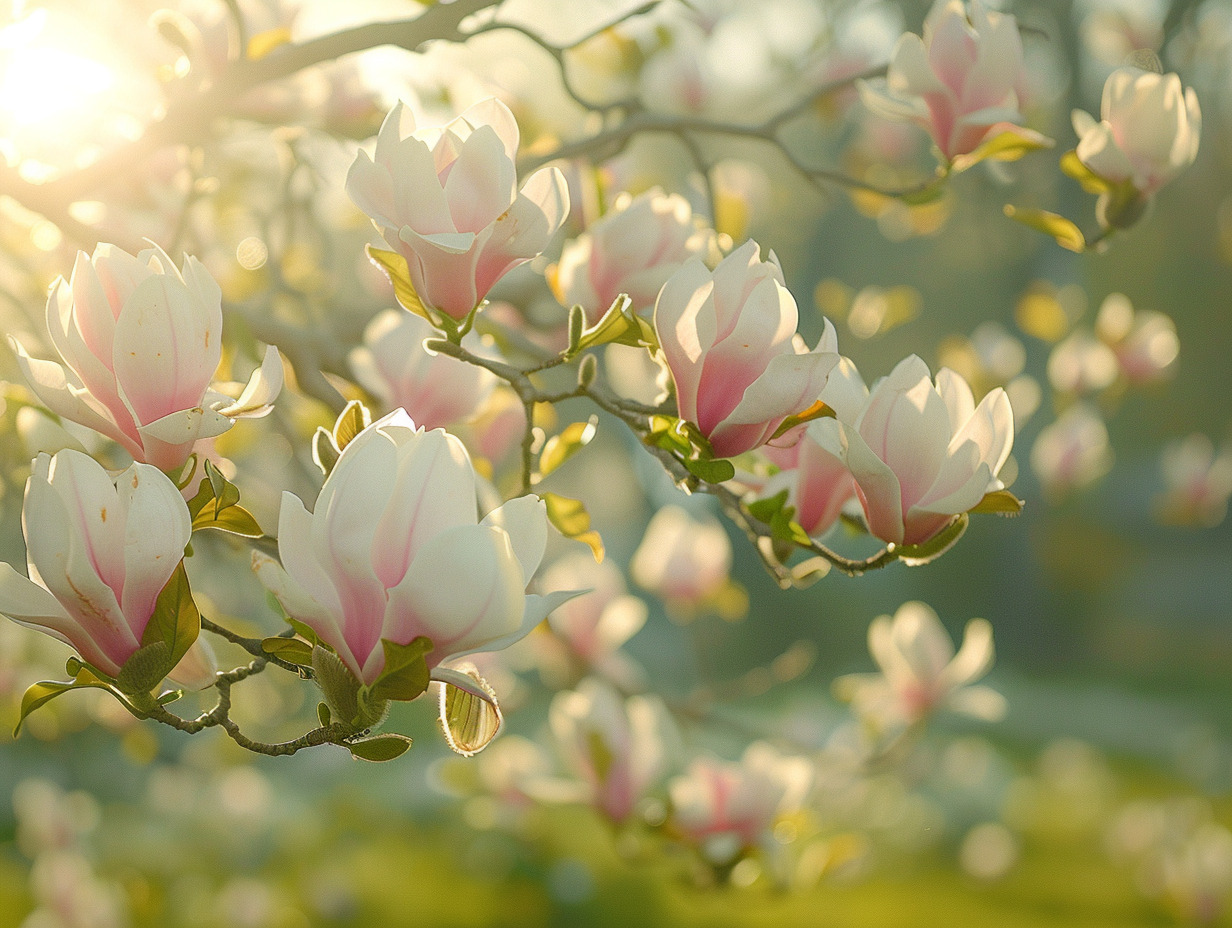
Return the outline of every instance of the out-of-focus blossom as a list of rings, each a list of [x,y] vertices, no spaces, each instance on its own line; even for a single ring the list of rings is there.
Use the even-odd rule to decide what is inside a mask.
[[[1114,185],[1128,185],[1142,197],[1149,197],[1196,160],[1201,130],[1201,114],[1196,94],[1192,88],[1183,88],[1177,73],[1161,74],[1132,67],[1121,67],[1110,74],[1104,86],[1099,123],[1085,111],[1075,110],[1072,115],[1073,127],[1079,139],[1076,151],[1078,160],[1096,176]]]
[[[985,619],[972,619],[966,627],[961,648],[955,655],[953,643],[934,610],[925,603],[913,601],[902,604],[893,617],[881,615],[870,625],[868,637],[870,651],[881,672],[851,675],[836,680],[835,689],[843,698],[851,701],[858,715],[883,730],[914,724],[945,708],[993,722],[1003,716],[1006,704],[1000,694],[985,686],[971,684],[985,675],[995,659],[991,626]]]
[[[963,0],[937,0],[925,21],[923,37],[904,33],[894,49],[884,87],[868,84],[860,85],[865,104],[879,115],[911,121],[926,129],[947,161],[975,150],[981,143],[1007,130],[1047,145],[1042,137],[1021,128],[1023,117],[1020,110],[1023,81],[1023,52],[1017,23],[1012,15],[986,10],[979,0],[973,0],[964,8]]]
[[[663,284],[690,256],[704,256],[709,251],[713,234],[700,228],[687,201],[678,194],[666,194],[658,187],[634,197],[621,193],[610,211],[589,227],[585,233],[565,245],[558,264],[554,283],[558,298],[566,306],[581,305],[593,325],[622,292],[631,297],[633,313],[651,310]]]
[[[476,458],[475,463],[485,477],[491,478],[512,456],[514,451],[519,448],[528,424],[524,405],[513,390],[502,384],[497,384],[477,411],[458,431]]]
[[[567,661],[575,662],[612,681],[623,690],[635,688],[644,682],[644,671],[619,649],[644,626],[648,609],[641,599],[627,594],[625,580],[619,568],[609,558],[597,564],[589,553],[575,553],[561,558],[544,571],[541,580],[544,589],[584,589],[588,592],[558,607],[547,619],[554,638],[564,649]]]
[[[476,413],[494,386],[496,377],[484,369],[449,356],[431,353],[422,345],[425,339],[440,335],[425,319],[404,311],[388,310],[375,317],[364,331],[364,345],[352,351],[348,358],[351,369],[358,382],[390,409],[401,407],[406,410],[417,424],[426,429],[445,428]],[[470,332],[463,345],[473,352],[484,352],[478,335]]]
[[[811,536],[820,537],[832,527],[840,515],[845,504],[856,496],[855,480],[838,450],[832,434],[835,424],[825,425],[826,420],[815,420],[806,427],[800,440],[790,448],[773,450],[767,455],[783,469],[768,480],[758,495],[764,498],[773,497],[784,489],[788,490],[787,504],[795,508],[793,519]],[[853,425],[867,401],[868,391],[854,364],[844,356],[831,373],[819,399],[834,410],[839,421]]]
[[[712,273],[699,258],[692,258],[664,284],[655,307],[655,328],[674,382],[680,417],[697,425],[719,457],[736,456],[766,443],[787,416],[803,411],[816,399],[839,355],[824,349],[824,341],[808,352],[796,332],[798,317],[796,302],[784,285],[781,270],[773,253],[769,261],[760,261],[758,244],[750,240],[720,262]]]
[[[1166,490],[1155,499],[1155,511],[1158,518],[1167,524],[1195,527],[1212,527],[1222,522],[1227,513],[1229,499],[1232,495],[1232,451],[1225,449],[1217,454],[1208,436],[1196,433],[1166,446],[1161,455],[1161,467]]]
[[[730,583],[729,575],[732,562],[731,543],[721,525],[713,519],[697,520],[681,507],[668,505],[661,508],[650,520],[642,541],[632,558],[629,571],[637,584],[665,601],[669,608],[686,615],[717,605]]]
[[[1114,353],[1123,375],[1130,383],[1137,384],[1156,382],[1168,376],[1179,353],[1179,341],[1173,320],[1163,313],[1147,310],[1135,310],[1127,297],[1118,293],[1112,293],[1103,301],[1096,322],[1096,334]]]
[[[69,283],[59,278],[53,286],[46,312],[52,342],[65,364],[34,359],[15,343],[19,364],[37,397],[58,416],[91,428],[119,442],[134,459],[170,472],[187,461],[195,442],[217,436],[230,428],[235,418],[267,415],[282,385],[282,365],[276,349],[268,348],[264,361],[237,400],[208,389],[221,357],[221,294],[217,284],[195,258],[187,257],[180,271],[162,250],[153,247],[133,256],[113,246],[100,243],[92,257],[79,252]]]
[[[427,305],[457,320],[463,320],[485,297],[495,283],[514,268],[541,253],[568,213],[568,193],[564,177],[556,167],[537,170],[518,191],[515,162],[520,135],[513,113],[497,99],[480,101],[444,127],[417,129],[412,113],[399,102],[382,123],[373,157],[361,151],[347,174],[346,189],[356,204],[371,217],[390,246],[405,258],[418,297]]]
[[[533,495],[514,499],[477,521],[476,477],[462,442],[442,430],[418,430],[404,410],[398,410],[371,424],[346,446],[323,486],[312,514],[294,494],[283,493],[278,533],[281,562],[254,552],[254,570],[291,616],[309,626],[341,659],[360,683],[373,684],[385,666],[382,638],[404,646],[420,635],[431,639],[434,648],[426,657],[430,669],[446,659],[477,651],[499,650],[525,636],[561,598],[558,594],[539,597],[524,592],[542,557],[548,531],[544,503]]]
[[[978,325],[969,338],[957,336],[944,340],[939,349],[939,360],[942,366],[951,368],[969,383],[975,396],[982,396],[998,386],[1004,388],[1011,404],[1016,431],[1038,410],[1042,395],[1039,383],[1034,377],[1023,373],[1026,361],[1026,350],[1021,341],[996,322],[985,322]]]
[[[1031,450],[1030,459],[1031,467],[1046,493],[1055,498],[1063,496],[1069,492],[1089,486],[1106,474],[1112,465],[1113,456],[1105,423],[1093,407],[1083,402],[1073,405],[1039,433]]]
[[[72,646],[83,660],[113,678],[137,651],[159,595],[181,561],[192,531],[187,505],[174,483],[154,466],[135,463],[112,479],[99,463],[79,452],[64,449],[54,456],[40,455],[27,482],[23,512],[29,579],[19,574],[10,564],[0,562],[0,612],[21,624],[42,631]],[[202,644],[183,658],[171,677],[184,685],[205,686],[213,681],[212,657]]]
[[[1149,896],[1163,899],[1178,911],[1181,918],[1193,924],[1216,925],[1223,919],[1232,903],[1232,832],[1215,820],[1208,803],[1196,799],[1176,799],[1163,802],[1134,802],[1125,807],[1109,829],[1106,843],[1114,858],[1134,866],[1139,887]]]
[[[976,406],[970,387],[955,372],[942,367],[933,383],[927,365],[913,354],[898,364],[890,375],[875,383],[866,404],[852,424],[826,418],[810,426],[810,436],[844,461],[853,475],[869,531],[876,537],[895,544],[921,544],[935,535],[959,515],[976,506],[987,493],[1004,488],[998,475],[1010,453],[1014,433],[1012,408],[1003,389],[993,389]]]
[[[1079,328],[1055,346],[1050,354],[1047,367],[1049,381],[1055,391],[1079,395],[1100,391],[1108,387],[1115,381],[1118,371],[1117,358],[1111,349],[1087,330]]]
[[[584,799],[613,821],[619,823],[627,821],[636,810],[639,802],[658,784],[675,760],[678,736],[666,709],[656,697],[638,695],[624,699],[608,684],[595,678],[586,678],[576,690],[558,693],[551,704],[549,719],[553,736],[568,767],[583,782],[587,793]]]
[[[767,743],[755,742],[746,749],[739,763],[726,762],[707,757],[699,757],[691,763],[686,773],[670,780],[671,823],[675,831],[699,848],[704,857],[714,865],[726,865],[767,839],[778,819],[799,809],[812,783],[812,766],[807,759],[783,755]]]

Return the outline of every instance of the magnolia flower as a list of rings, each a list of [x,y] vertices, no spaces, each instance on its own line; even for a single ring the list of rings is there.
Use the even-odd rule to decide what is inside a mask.
[[[361,150],[347,175],[346,188],[355,204],[374,220],[388,244],[406,259],[411,279],[421,301],[458,321],[464,319],[484,298],[497,281],[515,267],[539,254],[561,225],[569,209],[566,182],[558,168],[545,168],[533,174],[518,192],[515,161],[520,133],[510,109],[494,98],[477,103],[444,127],[417,129],[412,113],[400,103],[393,108],[380,127],[373,157]]]
[[[665,707],[655,696],[634,696],[624,699],[606,683],[596,678],[586,678],[575,690],[558,693],[551,704],[549,718],[552,734],[568,767],[583,782],[585,791],[582,797],[614,822],[624,822],[634,813],[640,800],[660,781],[674,758],[678,736]]]
[[[764,498],[774,497],[784,489],[788,490],[787,504],[796,509],[793,518],[810,536],[819,537],[827,532],[837,521],[845,504],[856,496],[856,481],[826,432],[834,427],[816,420],[806,425],[797,444],[785,449],[774,449],[768,456],[783,469],[765,482],[758,495]],[[868,391],[854,364],[844,356],[831,373],[819,399],[833,409],[839,421],[852,425],[867,402]]]
[[[729,576],[732,563],[732,545],[722,526],[714,519],[696,520],[682,507],[667,505],[658,510],[648,524],[642,541],[632,558],[630,572],[636,582],[643,588],[666,601],[670,608],[687,612],[717,601],[730,583]]]
[[[684,775],[675,778],[668,784],[672,809],[671,821],[676,831],[698,846],[708,860],[717,866],[729,863],[767,837],[778,818],[800,808],[812,783],[812,766],[807,759],[785,756],[765,742],[754,742],[745,751],[739,763],[723,762],[706,756],[694,760]]]
[[[1215,527],[1226,517],[1229,499],[1232,495],[1232,451],[1226,448],[1217,453],[1211,440],[1205,435],[1195,433],[1167,445],[1162,452],[1160,464],[1166,489],[1155,501],[1156,516],[1167,524],[1197,527]]]
[[[1076,152],[1078,160],[1099,178],[1116,185],[1127,185],[1144,197],[1149,197],[1197,159],[1202,116],[1193,88],[1183,88],[1178,74],[1161,74],[1123,66],[1110,74],[1104,86],[1099,123],[1085,111],[1075,110],[1072,116],[1074,129],[1079,138]]]
[[[624,578],[619,568],[609,558],[598,564],[589,553],[578,553],[561,558],[543,572],[542,585],[545,589],[584,589],[589,591],[560,606],[547,619],[555,639],[567,652],[568,658],[613,681],[624,689],[636,687],[644,681],[644,671],[619,649],[641,629],[647,618],[647,606],[640,598],[628,595]]]
[[[970,685],[985,675],[993,663],[994,653],[991,625],[984,619],[972,619],[966,626],[962,645],[956,655],[950,638],[934,610],[925,603],[914,601],[902,604],[893,617],[884,614],[873,621],[868,632],[869,649],[881,673],[852,675],[836,680],[836,690],[842,698],[852,701],[860,716],[884,728],[917,723],[943,708],[991,721],[1001,718],[1006,710],[1002,695],[987,687]]]
[[[1030,465],[1046,494],[1058,499],[1071,491],[1089,486],[1106,474],[1111,467],[1113,457],[1106,425],[1096,410],[1084,401],[1070,407],[1053,422],[1040,431],[1030,452]]]
[[[25,492],[23,513],[29,580],[8,564],[0,562],[0,612],[21,624],[44,632],[72,646],[85,662],[113,678],[137,651],[160,594],[180,563],[191,534],[191,521],[186,504],[175,484],[155,467],[137,462],[112,479],[99,463],[79,452],[64,449],[53,456],[42,454],[36,459]],[[213,659],[202,643],[187,653],[171,676],[184,685],[203,687],[214,681]]]
[[[424,429],[445,428],[474,414],[492,390],[496,378],[484,369],[449,356],[432,353],[423,347],[424,340],[440,335],[427,321],[413,314],[397,310],[388,310],[376,316],[364,331],[364,345],[352,351],[347,361],[358,382],[381,401],[386,408],[404,408]],[[483,350],[477,335],[471,332],[463,343],[472,352]]]
[[[1080,395],[1105,389],[1115,381],[1118,371],[1117,358],[1111,349],[1087,329],[1078,328],[1052,349],[1048,359],[1047,370],[1049,382],[1056,392]]]
[[[1096,322],[1096,334],[1114,353],[1122,374],[1130,383],[1138,384],[1155,382],[1167,378],[1179,353],[1179,341],[1173,320],[1163,313],[1147,310],[1135,310],[1127,297],[1119,293],[1112,293],[1103,301]]]
[[[313,514],[290,492],[283,493],[278,536],[281,563],[255,552],[252,566],[290,616],[310,627],[362,684],[374,684],[385,666],[382,638],[404,646],[420,635],[431,639],[433,648],[426,658],[430,669],[449,658],[477,651],[499,650],[523,637],[569,594],[529,595],[524,592],[542,557],[547,535],[545,504],[535,496],[518,497],[477,521],[476,476],[462,442],[442,430],[418,430],[405,411],[400,409],[371,424],[347,444],[321,489]]]
[[[982,142],[1007,130],[1042,145],[1048,141],[1021,128],[1021,90],[1023,83],[1023,52],[1017,23],[1011,15],[986,10],[978,0],[972,0],[965,9],[962,0],[937,0],[925,21],[922,37],[912,34],[902,35],[893,51],[884,88],[861,83],[862,98],[870,110],[885,117],[913,122],[927,130],[947,162],[975,150]]]
[[[135,257],[111,245],[99,244],[91,257],[79,251],[70,281],[56,280],[47,304],[47,320],[52,342],[66,365],[32,358],[14,341],[20,367],[38,398],[58,416],[91,428],[119,442],[136,460],[169,471],[182,466],[192,452],[194,443],[224,433],[237,417],[258,417],[267,414],[282,385],[282,365],[276,349],[268,348],[263,362],[237,400],[208,389],[221,357],[221,294],[218,286],[196,258],[187,257],[180,271],[158,247],[142,251]]]
[[[732,457],[767,443],[786,417],[804,410],[817,398],[839,356],[821,343],[810,353],[796,334],[798,313],[795,301],[784,285],[782,272],[773,253],[768,261],[760,261],[758,244],[750,240],[722,260],[712,273],[698,257],[691,258],[665,283],[656,302],[654,325],[674,383],[680,417],[696,424],[719,457]]]
[[[928,541],[956,517],[976,506],[987,493],[1004,488],[997,475],[1010,454],[1014,434],[1012,409],[1003,389],[994,389],[976,405],[969,385],[953,371],[943,367],[932,383],[927,365],[913,354],[898,364],[890,375],[876,382],[864,407],[851,423],[825,418],[810,424],[809,436],[846,463],[856,481],[856,490],[870,533],[886,542],[915,545]]]
[[[632,198],[626,192],[618,197],[611,211],[590,226],[585,233],[565,245],[556,271],[555,286],[560,301],[567,306],[581,305],[592,324],[610,307],[622,292],[631,298],[633,313],[652,309],[663,283],[690,257],[708,252],[712,233],[699,229],[688,202],[678,194],[665,194],[657,187]]]

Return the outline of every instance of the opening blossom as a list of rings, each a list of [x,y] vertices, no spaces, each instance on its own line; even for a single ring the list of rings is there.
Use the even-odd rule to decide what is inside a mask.
[[[1129,186],[1143,197],[1149,197],[1196,160],[1200,140],[1201,114],[1197,96],[1192,88],[1183,88],[1177,73],[1161,74],[1132,67],[1122,67],[1112,72],[1105,83],[1098,122],[1085,111],[1075,110],[1072,115],[1074,129],[1079,138],[1076,154],[1079,161],[1094,174],[1112,184]]]
[[[174,483],[155,467],[137,462],[112,479],[100,464],[80,452],[65,449],[54,456],[39,455],[26,485],[22,519],[27,549],[28,579],[7,563],[0,563],[0,613],[71,645],[84,661],[113,678],[137,651],[159,595],[182,560],[191,534],[191,521],[185,501]],[[215,667],[203,641],[198,640],[171,674],[179,683],[196,688],[212,684]]]
[[[590,324],[596,322],[622,292],[629,295],[634,313],[652,309],[662,285],[690,257],[704,255],[710,248],[713,232],[700,229],[694,221],[692,209],[684,197],[655,188],[634,197],[621,193],[611,210],[591,225],[584,234],[566,244],[557,267],[555,285],[560,300],[565,306],[582,305]]]
[[[902,604],[893,617],[884,614],[873,621],[868,632],[869,649],[881,673],[851,675],[835,681],[839,695],[852,701],[861,717],[883,726],[911,725],[944,708],[990,721],[999,720],[1005,713],[1005,698],[988,687],[970,685],[985,675],[994,661],[992,627],[985,619],[973,619],[967,624],[961,646],[956,655],[951,639],[934,610],[923,602],[913,601]]]
[[[786,417],[801,412],[813,403],[840,358],[821,343],[810,353],[797,335],[798,311],[795,300],[784,285],[782,272],[772,252],[769,261],[761,261],[758,243],[750,240],[725,257],[712,272],[699,258],[691,258],[664,284],[655,306],[654,326],[674,383],[680,417],[697,425],[718,457],[732,457],[766,444]]]
[[[978,0],[972,0],[965,9],[962,0],[938,0],[924,22],[923,37],[908,33],[901,36],[893,52],[884,87],[861,83],[862,98],[871,111],[888,118],[906,120],[925,128],[947,162],[972,151],[1001,132],[1011,131],[1038,147],[1051,143],[1037,134],[1021,128],[1021,90],[1024,81],[1022,48],[1017,21],[1010,15],[987,10]]]
[[[21,346],[13,342],[22,371],[38,398],[57,415],[95,430],[120,443],[135,460],[170,472],[185,464],[197,441],[216,437],[229,429],[237,417],[259,417],[267,414],[282,385],[283,373],[278,351],[270,346],[262,363],[237,401],[209,388],[221,358],[222,313],[220,288],[199,261],[189,255],[180,270],[159,247],[144,250],[135,257],[112,245],[99,244],[91,257],[79,251],[70,280],[56,280],[45,311],[51,340],[65,364],[30,358]]]
[[[987,493],[1004,488],[997,475],[1010,455],[1014,433],[1012,409],[1004,389],[994,388],[976,406],[971,389],[961,377],[948,368],[941,368],[934,383],[926,363],[912,354],[874,385],[864,408],[850,425],[833,419],[816,420],[810,434],[846,463],[856,482],[856,490],[871,534],[888,543],[917,545],[929,540],[959,515],[975,507]]]
[[[477,519],[476,476],[462,442],[442,430],[419,430],[404,410],[397,410],[371,424],[346,445],[322,487],[313,513],[292,493],[283,493],[278,535],[281,562],[254,552],[253,569],[290,616],[310,627],[341,659],[360,683],[374,684],[386,664],[381,638],[404,646],[420,635],[431,639],[434,648],[425,656],[430,670],[447,659],[478,651],[499,650],[522,638],[571,592],[537,596],[523,592],[542,559],[547,536],[546,506],[539,498],[523,495]]]
[[[503,275],[541,253],[563,222],[570,206],[565,178],[554,166],[534,172],[518,191],[515,161],[521,133],[509,108],[494,98],[475,104],[445,127],[417,128],[412,113],[400,102],[389,112],[379,131],[373,156],[360,150],[347,175],[346,188],[355,204],[373,220],[389,245],[405,258],[416,293],[425,304],[457,320],[464,320]]]

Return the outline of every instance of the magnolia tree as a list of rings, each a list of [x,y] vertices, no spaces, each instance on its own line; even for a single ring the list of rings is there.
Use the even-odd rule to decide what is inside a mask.
[[[1021,189],[1003,213],[1073,251],[1103,252],[1130,226],[1151,223],[1151,204],[1198,155],[1201,117],[1196,92],[1145,54],[1108,73],[1097,117],[1079,110],[1055,141],[1035,127],[1063,126],[1042,107],[1027,47],[1057,40],[975,0],[937,0],[918,33],[870,48],[845,4],[770,5],[762,31],[739,4],[556,5],[461,0],[399,9],[403,19],[310,29],[294,3],[131,4],[143,33],[125,53],[147,79],[120,128],[99,121],[68,155],[35,138],[36,112],[5,145],[0,183],[46,246],[27,274],[56,273],[43,317],[8,339],[21,381],[10,387],[28,470],[21,513],[26,563],[0,564],[0,614],[70,646],[66,679],[34,683],[20,700],[18,727],[84,688],[104,691],[137,719],[274,756],[340,748],[365,761],[392,761],[412,745],[386,721],[392,703],[435,700],[448,746],[477,760],[484,788],[511,804],[581,802],[622,829],[643,829],[689,850],[718,879],[748,877],[747,860],[791,883],[783,823],[804,809],[840,806],[852,780],[909,760],[929,719],[946,710],[997,721],[1005,700],[978,681],[993,663],[992,625],[974,618],[957,649],[932,608],[914,600],[869,626],[873,672],[834,681],[852,720],[822,747],[772,743],[744,731],[747,748],[723,758],[697,750],[694,731],[725,724],[707,700],[680,700],[622,650],[649,616],[587,514],[595,503],[540,487],[559,468],[584,470],[596,434],[621,435],[630,466],[674,486],[630,561],[632,577],[676,619],[745,613],[749,595],[729,577],[733,559],[757,558],[783,591],[846,574],[927,566],[960,542],[972,516],[1017,514],[1025,504],[1013,491],[1015,427],[1040,405],[1040,384],[1023,376],[1022,344],[997,326],[982,326],[943,367],[925,363],[931,344],[883,369],[857,369],[828,318],[810,342],[774,240],[747,239],[741,219],[766,193],[732,166],[731,150],[781,166],[783,180],[900,209],[909,226],[963,193],[963,172],[1066,174],[1097,198],[1071,217],[1039,209]],[[1083,398],[1165,377],[1179,350],[1172,321],[1113,296],[1092,331],[1075,330],[1049,358],[1049,384],[1057,397]],[[1049,423],[1027,455],[1049,500],[1097,479],[1111,464],[1101,410],[1082,399]],[[1199,435],[1169,451],[1164,517],[1183,525],[1219,522],[1232,489],[1228,456]],[[541,741],[502,736],[501,689],[515,685],[501,653],[512,646],[554,694]],[[317,716],[237,720],[234,706],[248,682],[275,674],[311,695]],[[500,37],[517,40],[534,77],[502,86],[481,61]],[[852,143],[841,168],[821,162],[806,140],[836,124],[878,134]],[[217,610],[192,587],[252,571],[245,605]],[[760,51],[756,73],[739,83],[721,67],[736,28]],[[54,6],[15,19],[4,32],[50,42],[62,24]],[[807,670],[808,653],[787,653],[774,666],[780,682]],[[430,54],[371,62],[351,55],[381,45]],[[401,70],[400,100],[383,97],[381,76]],[[633,153],[644,139],[668,140],[670,155]],[[930,144],[931,164],[910,160],[917,139]],[[636,158],[666,163],[654,185]],[[774,31],[784,16],[803,37]],[[879,26],[901,31],[890,9]]]

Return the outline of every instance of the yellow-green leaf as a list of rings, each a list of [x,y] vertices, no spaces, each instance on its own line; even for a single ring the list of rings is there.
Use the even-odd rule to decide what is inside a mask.
[[[984,160],[1012,161],[1020,158],[1028,152],[1054,147],[1055,141],[1032,130],[1023,127],[1006,124],[1005,130],[986,140],[971,152],[955,157],[951,163],[951,172],[956,173],[966,170]]]
[[[371,261],[383,270],[393,285],[396,299],[403,308],[425,319],[435,327],[440,327],[439,320],[428,309],[419,297],[410,278],[409,269],[405,258],[396,252],[378,249],[368,245],[365,250]]]
[[[969,522],[968,517],[964,512],[932,538],[918,545],[901,545],[896,548],[898,559],[908,566],[920,566],[931,562],[949,550],[965,532]]]
[[[836,418],[836,412],[821,400],[817,400],[810,406],[801,412],[786,417],[772,435],[770,441],[777,439],[799,425],[821,418]]]
[[[343,451],[350,442],[365,428],[371,424],[371,415],[367,408],[358,400],[351,400],[346,406],[336,421],[332,434],[333,442],[339,452]]]
[[[157,598],[154,610],[144,630],[141,640],[143,648],[158,642],[164,642],[168,649],[166,659],[168,663],[162,676],[171,671],[192,645],[200,632],[200,615],[192,595],[183,561],[181,561]]]
[[[305,666],[312,666],[312,644],[299,638],[288,638],[275,636],[263,639],[261,645],[264,652],[288,662]]]
[[[1005,216],[1053,237],[1059,245],[1072,251],[1081,253],[1086,247],[1086,241],[1080,229],[1071,221],[1057,214],[1043,210],[1018,208],[1007,204],[1004,208]]]
[[[418,636],[405,646],[382,638],[381,643],[385,658],[385,665],[380,675],[371,688],[371,696],[376,699],[406,701],[414,700],[425,692],[430,681],[429,670],[424,656],[434,648],[431,640],[424,636]]]
[[[1078,181],[1085,191],[1092,194],[1102,194],[1110,191],[1114,185],[1088,168],[1078,157],[1075,149],[1067,152],[1060,158],[1060,168],[1065,174]]]
[[[1009,516],[1015,516],[1021,513],[1025,502],[1013,495],[1010,491],[1003,489],[987,493],[976,506],[968,511],[976,513],[994,513]]]
[[[347,742],[346,746],[354,758],[372,762],[382,762],[392,760],[400,756],[412,746],[412,739],[399,734],[389,733]]]
[[[539,469],[541,476],[547,476],[589,443],[595,435],[597,430],[598,417],[592,414],[586,422],[575,422],[566,427],[562,432],[547,439],[540,456]]]
[[[494,691],[474,670],[467,673],[459,671],[449,672],[448,676],[458,682],[443,681],[440,697],[440,717],[448,745],[454,751],[465,756],[471,756],[479,752],[495,738],[501,727],[502,716]]]
[[[598,533],[590,529],[590,517],[583,503],[579,500],[548,492],[539,494],[545,503],[549,520],[564,536],[586,544],[590,547],[597,563],[602,562],[604,555],[604,545]]]
[[[247,48],[247,58],[254,60],[264,57],[274,50],[283,45],[288,44],[292,41],[292,33],[290,27],[283,26],[257,33],[250,38]]]
[[[595,325],[582,332],[575,349],[570,350],[571,355],[588,348],[611,343],[623,344],[635,347],[646,347],[653,351],[658,348],[658,341],[652,325],[644,319],[631,312],[631,302],[626,295],[621,294]]]

